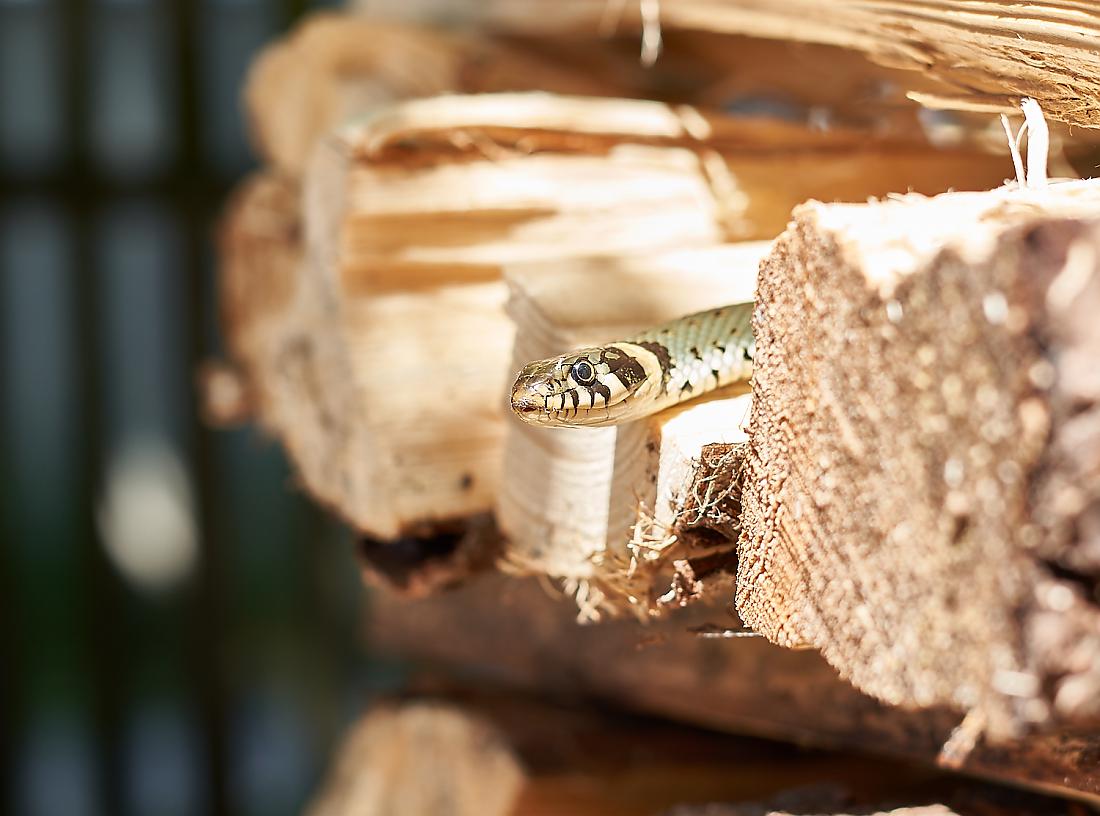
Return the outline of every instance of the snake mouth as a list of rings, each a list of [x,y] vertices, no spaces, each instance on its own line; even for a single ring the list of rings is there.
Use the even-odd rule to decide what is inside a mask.
[[[545,425],[552,422],[553,413],[548,407],[548,384],[546,375],[541,371],[529,371],[530,366],[517,376],[510,393],[510,406],[513,414],[525,423],[535,425]]]
[[[510,404],[512,411],[522,419],[528,422],[539,422],[540,415],[545,412],[545,403],[543,398],[524,384],[517,383],[513,389],[510,398]]]

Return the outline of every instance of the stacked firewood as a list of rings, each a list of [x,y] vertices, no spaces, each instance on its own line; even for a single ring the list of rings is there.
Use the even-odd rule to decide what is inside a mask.
[[[516,687],[615,694],[626,705],[715,727],[928,759],[937,755],[986,773],[1100,797],[1088,760],[1100,733],[1079,730],[1100,718],[1100,335],[1100,187],[1088,181],[1046,181],[1088,166],[1100,120],[1100,19],[1067,3],[1015,17],[1009,4],[922,3],[724,2],[607,3],[497,0],[447,6],[469,25],[444,29],[351,13],[311,18],[257,59],[244,94],[264,169],[238,191],[222,227],[221,304],[236,386],[253,418],[286,446],[304,489],[361,534],[370,577],[416,595],[465,581],[465,597],[381,602],[371,625],[387,648],[459,668],[489,662]],[[610,339],[692,311],[755,298],[755,381],[620,428],[560,430],[523,426],[507,415],[507,385],[522,362]],[[569,598],[549,610],[521,579],[474,575],[488,569],[555,580]],[[1023,94],[1038,99],[1051,125],[1032,107],[1027,167],[1011,132]],[[601,661],[644,638],[661,638],[673,671],[652,652]],[[795,652],[732,638],[744,626]],[[564,686],[535,668],[546,662],[573,679]],[[633,618],[577,631],[581,619]],[[753,659],[756,685],[733,678]]]

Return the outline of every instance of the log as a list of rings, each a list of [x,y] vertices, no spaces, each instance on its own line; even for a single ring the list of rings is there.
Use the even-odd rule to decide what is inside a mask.
[[[959,707],[992,738],[1005,738],[1060,722],[1086,726],[1100,722],[1100,606],[1097,595],[1100,541],[1100,335],[1095,318],[1100,311],[1100,183],[1089,181],[928,198],[909,196],[863,205],[804,204],[761,266],[749,454],[744,470],[742,531],[738,545],[737,609],[746,624],[779,644],[810,643],[861,690],[897,705]]]
[[[1037,99],[1052,119],[1077,127],[1100,128],[1100,11],[1088,0],[1021,4],[1010,2],[967,2],[963,0],[922,0],[903,3],[875,0],[668,0],[649,6],[655,13],[642,20],[643,3],[604,4],[580,0],[553,0],[553,21],[547,21],[546,5],[522,0],[497,0],[480,5],[480,18],[487,24],[511,30],[531,28],[581,31],[649,28],[649,40],[656,43],[662,30],[684,28],[831,45],[860,51],[878,63],[911,72],[941,85],[943,90],[913,94],[923,104],[947,109],[1013,113],[1023,96]]]
[[[684,102],[700,96],[713,80],[695,69],[663,70],[659,77],[644,68],[624,43],[589,37],[518,38],[500,34],[493,36],[471,29],[435,28],[379,18],[326,12],[307,16],[289,34],[266,47],[250,68],[243,92],[253,140],[259,153],[271,167],[295,178],[303,177],[312,151],[320,140],[341,126],[403,100],[457,93],[468,94],[531,90],[592,96],[660,98],[663,88],[674,82]],[[894,122],[896,127],[905,127],[905,119]]]
[[[985,802],[989,809],[1007,801],[1004,793],[988,785],[893,761],[803,749],[746,737],[731,737],[583,704],[546,701],[522,695],[475,693],[468,687],[447,686],[377,703],[351,729],[309,809],[310,816],[400,816],[547,814],[650,816],[666,808],[705,807],[708,802],[729,802],[746,809],[763,797],[772,803],[831,811],[841,805],[867,811],[883,800],[932,809],[931,803]],[[1062,813],[1053,799],[1014,792],[1015,813]]]
[[[384,540],[489,511],[496,497],[504,423],[501,401],[506,388],[513,329],[503,310],[502,263],[715,242],[720,234],[712,196],[692,157],[676,150],[625,149],[606,156],[552,150],[553,142],[572,131],[619,132],[634,120],[635,103],[562,103],[540,96],[533,107],[547,111],[548,149],[538,149],[538,128],[522,130],[529,143],[524,153],[512,154],[507,145],[460,128],[462,115],[489,126],[495,117],[512,116],[512,99],[492,97],[478,101],[453,98],[407,103],[366,127],[354,129],[320,152],[307,180],[305,211],[311,265],[306,273],[322,286],[331,305],[329,334],[341,351],[329,361],[323,386],[352,408],[342,415],[353,438],[333,438],[310,455],[339,463],[350,478],[341,484],[308,485],[363,532]],[[657,105],[658,127],[671,123]],[[643,120],[654,109],[640,102]]]
[[[975,811],[993,815],[1054,814],[1065,813],[1066,803],[1036,797],[1030,798],[1003,791],[980,793],[963,792],[946,803],[876,809],[858,809],[863,816],[961,816]],[[821,793],[803,791],[781,796],[777,802],[756,803],[692,805],[673,808],[660,816],[796,816],[800,814],[812,814],[816,816],[829,813],[840,815],[853,813],[854,809],[840,797],[824,797],[824,808]]]
[[[312,816],[370,816],[388,814],[435,816],[441,812],[482,816],[517,814],[612,814],[648,816],[666,808],[718,801],[749,801],[776,796],[791,798],[790,789],[802,790],[803,802],[857,805],[886,798],[916,803],[959,798],[963,793],[997,796],[990,786],[956,780],[944,774],[882,759],[808,751],[745,737],[734,738],[647,718],[507,694],[476,694],[453,688],[444,691],[381,702],[352,727],[308,813]]]
[[[506,568],[525,573],[545,574],[570,581],[582,606],[582,618],[630,605],[643,615],[656,609],[658,599],[672,587],[674,560],[686,554],[668,536],[681,510],[683,489],[704,443],[744,441],[749,402],[746,386],[732,386],[709,397],[639,422],[608,428],[554,429],[509,422],[496,516],[507,542],[500,557]],[[692,312],[753,299],[757,265],[770,247],[765,241],[645,256],[578,259],[569,263],[517,265],[505,269],[510,295],[507,309],[517,328],[512,365],[514,371],[530,360],[551,356],[564,350],[628,337],[639,330]]]
[[[987,139],[989,117],[928,117],[905,93],[906,88],[928,95],[943,94],[947,87],[909,72],[873,64],[860,54],[840,47],[679,29],[665,31],[661,59],[655,67],[640,64],[637,34],[626,26],[561,30],[534,2],[523,7],[533,22],[514,28],[475,18],[459,29],[453,23],[466,15],[449,2],[444,12],[417,25],[373,2],[359,14],[317,13],[307,16],[286,35],[267,46],[250,67],[243,95],[254,145],[269,165],[298,179],[303,175],[312,149],[324,136],[346,123],[403,100],[455,93],[471,94],[539,90],[561,94],[640,98],[781,117],[822,127],[856,128],[895,137],[924,132],[935,144],[980,145],[989,152],[1004,153],[999,131]],[[449,27],[430,27],[444,19]]]
[[[261,421],[287,443],[307,490],[365,534],[389,540],[486,514],[495,505],[505,424],[500,402],[510,376],[512,326],[504,314],[504,264],[716,244],[728,239],[778,233],[794,204],[810,195],[845,200],[912,186],[930,192],[950,186],[983,188],[1004,174],[997,159],[967,150],[941,151],[917,140],[875,139],[855,131],[818,132],[778,121],[740,120],[647,102],[532,95],[450,97],[405,102],[343,131],[320,147],[305,182],[301,217],[289,211],[293,182],[287,182],[282,223],[300,218],[304,242],[288,227],[279,236],[250,239],[247,224],[268,222],[245,215],[250,195],[233,211],[223,247],[227,257],[253,241],[259,253],[278,253],[297,270],[292,296],[281,301],[282,328],[247,327],[251,306],[227,310],[226,333],[262,337],[267,349],[240,357],[248,391],[278,395],[289,403],[269,412],[270,400],[260,400]],[[235,281],[265,281],[268,271],[230,273]],[[225,265],[249,266],[249,249]]]
[[[811,746],[841,748],[933,764],[963,715],[941,706],[921,710],[890,707],[853,689],[816,652],[782,649],[760,638],[730,639],[712,636],[739,623],[726,606],[701,603],[678,609],[644,627],[630,617],[577,627],[575,601],[551,594],[537,581],[486,573],[449,592],[411,601],[390,592],[374,593],[366,619],[366,637],[379,654],[401,657],[436,675],[475,677],[486,694],[502,687],[530,691],[544,697],[586,698],[724,732],[755,735]],[[1100,804],[1100,779],[1095,771],[1100,739],[1096,730],[1068,729],[995,744],[982,740],[962,760],[962,768],[969,773]]]
[[[895,68],[911,69],[943,82],[951,89],[943,94],[920,94],[921,104],[951,109],[1014,112],[1023,96],[1037,99],[1050,118],[1080,127],[1100,128],[1100,14],[1091,2],[1037,3],[1024,9],[1012,3],[923,2],[905,3],[819,0],[727,2],[723,0],[672,0],[661,9],[671,24],[749,34],[755,36],[833,44],[858,49],[877,61]]]

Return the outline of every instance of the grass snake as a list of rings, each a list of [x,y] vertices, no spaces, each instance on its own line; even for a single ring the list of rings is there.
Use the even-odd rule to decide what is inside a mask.
[[[751,327],[753,303],[747,302],[692,314],[641,332],[631,338],[579,350],[526,364],[519,373],[511,392],[511,409],[522,421],[542,426],[609,426],[638,419],[731,383],[750,379],[755,348]]]

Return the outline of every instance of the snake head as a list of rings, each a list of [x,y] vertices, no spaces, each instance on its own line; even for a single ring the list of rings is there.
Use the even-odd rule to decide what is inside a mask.
[[[654,378],[648,377],[643,359],[649,353],[628,343],[616,343],[607,346],[584,348],[561,356],[535,361],[522,367],[512,388],[510,402],[512,411],[523,421],[537,425],[596,426],[615,424],[630,418],[631,400],[652,388]]]

